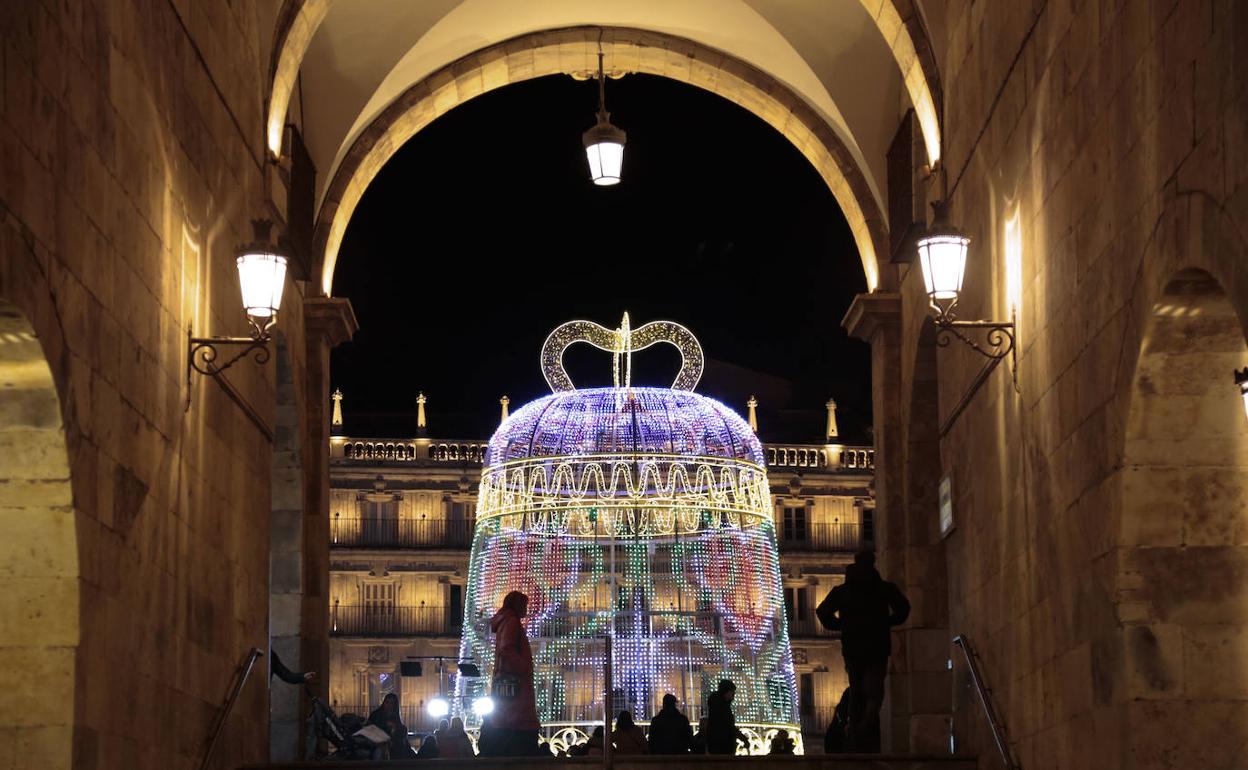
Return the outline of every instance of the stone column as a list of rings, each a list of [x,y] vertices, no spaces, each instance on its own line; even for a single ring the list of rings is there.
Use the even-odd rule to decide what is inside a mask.
[[[329,658],[329,513],[330,491],[329,461],[330,413],[330,351],[336,346],[351,339],[358,325],[349,301],[345,298],[312,297],[304,301],[306,368],[304,382],[305,433],[302,448],[304,475],[304,506],[302,526],[304,587],[301,616],[302,636],[301,665],[306,669],[315,670],[320,678],[315,690],[328,694]]]
[[[871,344],[875,465],[874,482],[876,504],[874,522],[877,567],[885,579],[905,586],[907,533],[904,499],[904,442],[901,413],[901,299],[897,293],[877,292],[857,295],[841,323],[849,334]],[[905,725],[906,705],[893,696],[899,675],[898,668],[899,658],[895,656],[891,665],[884,707],[881,716],[882,750],[887,751],[906,751],[908,747],[908,730]],[[899,646],[895,637],[894,650]]]

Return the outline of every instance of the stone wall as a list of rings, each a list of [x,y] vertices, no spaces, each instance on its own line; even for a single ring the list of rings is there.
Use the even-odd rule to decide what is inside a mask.
[[[1242,688],[1248,649],[1234,612],[1215,634],[1210,617],[1230,605],[1202,600],[1212,586],[1243,584],[1243,472],[1223,470],[1215,487],[1238,502],[1207,503],[1215,494],[1183,494],[1176,486],[1205,484],[1198,479],[1168,483],[1150,473],[1150,494],[1128,493],[1140,480],[1127,453],[1128,426],[1140,416],[1136,375],[1165,286],[1182,268],[1202,268],[1221,288],[1238,319],[1240,366],[1248,363],[1242,335],[1248,315],[1248,91],[1248,5],[1227,0],[951,2],[945,5],[943,53],[945,172],[952,219],[973,237],[961,316],[1005,318],[1018,307],[1018,362],[1001,365],[940,442],[941,466],[953,479],[956,529],[946,540],[950,634],[966,633],[977,646],[1019,761],[1027,768],[1164,768],[1241,766],[1248,695]],[[1185,344],[1220,351],[1222,363],[1209,369],[1209,400],[1219,404],[1218,432],[1187,432],[1182,442],[1170,442],[1167,462],[1183,470],[1211,454],[1241,467],[1248,427],[1236,407],[1225,336],[1196,326]],[[874,353],[902,370],[902,393],[910,393],[926,301],[917,269],[902,279],[899,350]],[[981,768],[998,763],[962,665],[955,672],[955,732],[963,749],[979,751]],[[969,384],[981,360],[957,342],[939,352],[938,398],[942,423]],[[1219,515],[1223,526],[1191,527],[1148,552],[1137,541],[1141,521],[1154,522],[1169,519]],[[897,428],[877,399],[877,437]],[[1215,565],[1189,550],[1191,545],[1222,548]],[[879,517],[901,514],[899,500],[882,500]],[[1015,293],[1007,257],[1022,255]],[[886,521],[880,529],[896,536],[901,524]],[[943,195],[938,177],[928,197]],[[894,547],[884,561],[895,569]]]
[[[208,377],[186,375],[187,329],[199,335],[245,333],[231,249],[252,237],[247,221],[265,210],[262,101],[265,80],[253,4],[122,0],[104,3],[7,2],[0,18],[3,94],[0,116],[0,293],[28,317],[52,372],[67,442],[79,572],[72,594],[50,599],[49,613],[72,607],[79,617],[60,644],[76,662],[47,657],[19,666],[6,663],[0,722],[22,728],[0,753],[2,766],[70,767],[93,768],[195,768],[236,666],[251,647],[267,650],[270,441]],[[219,768],[267,756],[265,666],[261,660],[216,753]],[[228,373],[233,384],[272,426],[273,367],[242,362]],[[49,623],[39,602],[6,606],[0,625]],[[52,517],[5,533],[37,542],[68,536]],[[300,314],[299,288],[291,282],[284,303],[283,326]],[[8,676],[28,672],[30,686],[10,687]],[[302,358],[305,342],[298,336],[291,348]]]

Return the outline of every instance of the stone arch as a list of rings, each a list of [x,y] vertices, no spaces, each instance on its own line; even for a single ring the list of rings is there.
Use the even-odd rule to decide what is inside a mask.
[[[1093,645],[1098,675],[1093,685],[1094,706],[1113,704],[1120,712],[1123,757],[1135,756],[1136,767],[1233,766],[1248,737],[1248,693],[1242,692],[1248,679],[1248,506],[1248,423],[1230,373],[1248,362],[1248,243],[1233,217],[1206,192],[1170,190],[1142,249],[1116,382],[1113,448],[1119,452],[1108,521],[1088,531],[1098,549],[1101,530],[1109,553],[1104,578],[1114,586],[1116,617],[1107,619]],[[1194,730],[1156,730],[1170,714],[1178,714]]]
[[[40,767],[71,768],[75,720],[76,655],[80,639],[80,580],[77,528],[66,440],[57,388],[38,336],[22,311],[8,301],[0,300],[0,528],[4,533],[0,543],[0,671],[6,674],[0,682],[0,740],[28,751],[38,746]]]
[[[1248,737],[1248,534],[1248,421],[1230,373],[1248,362],[1243,323],[1219,281],[1203,269],[1189,268],[1174,272],[1151,307],[1130,389],[1120,487],[1122,519],[1119,538],[1117,574],[1129,754],[1136,756],[1173,757],[1179,764],[1140,764],[1144,766],[1232,766]],[[1221,741],[1199,730],[1155,731],[1147,726],[1169,723],[1172,717],[1187,724],[1216,720]]]
[[[323,292],[329,296],[339,247],[358,202],[375,176],[401,146],[435,119],[459,104],[503,86],[549,75],[594,72],[599,45],[605,54],[607,69],[662,76],[713,92],[754,113],[785,136],[814,166],[841,207],[856,241],[869,290],[875,290],[892,271],[881,261],[888,252],[887,225],[863,173],[840,138],[798,95],[765,73],[740,60],[690,40],[656,32],[621,28],[580,27],[527,34],[486,48],[450,64],[408,88],[360,133],[336,170],[318,213],[314,242],[313,274],[319,276]]]
[[[282,146],[282,136],[290,101],[295,88],[303,58],[314,35],[330,8],[332,0],[285,0],[277,16],[269,67],[269,100],[266,118],[266,146],[275,157],[280,157]]]
[[[915,0],[861,0],[893,55],[919,121],[929,162],[933,166],[942,158],[941,131],[942,87],[930,37]],[[313,36],[328,12],[333,0],[284,0],[276,20],[269,69],[269,100],[266,118],[266,141],[271,152],[276,156],[281,152],[281,135],[290,101],[302,61]]]
[[[303,412],[298,398],[295,365],[287,338],[279,331],[274,336],[275,380],[274,438],[272,451],[269,586],[269,645],[289,669],[297,671],[306,669],[303,652],[304,572],[303,534],[304,514],[301,416]],[[302,735],[305,714],[302,689],[278,681],[269,676],[270,760],[291,761],[301,759]]]

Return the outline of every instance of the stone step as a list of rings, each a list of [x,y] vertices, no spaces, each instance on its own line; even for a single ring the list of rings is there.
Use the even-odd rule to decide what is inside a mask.
[[[967,756],[871,755],[835,755],[729,757],[698,755],[680,757],[662,756],[631,756],[614,758],[612,767],[616,770],[656,770],[675,763],[698,770],[820,770],[976,770],[976,759]],[[414,760],[375,762],[303,762],[242,765],[239,770],[426,770],[433,768],[444,770],[483,770],[487,768],[505,768],[509,770],[546,770],[552,768],[582,767],[586,769],[603,766],[602,758],[557,758],[458,759]]]

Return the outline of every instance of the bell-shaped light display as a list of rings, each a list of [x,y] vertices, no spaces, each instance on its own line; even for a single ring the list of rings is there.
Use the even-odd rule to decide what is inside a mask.
[[[237,260],[237,265],[243,304],[248,316],[265,324],[271,323],[280,308],[284,287],[287,264],[287,258],[274,252],[271,246],[259,245],[244,248]]]
[[[1248,366],[1241,371],[1235,371],[1234,374],[1236,383],[1239,388],[1243,402],[1246,418],[1248,418]]]
[[[917,250],[926,290],[933,305],[947,312],[956,303],[962,288],[969,238],[955,229],[942,226],[935,226],[917,240]]]
[[[610,123],[606,112],[600,112],[598,123],[583,133],[583,140],[587,155],[592,181],[597,185],[604,186],[620,183],[626,136],[625,132]]]

